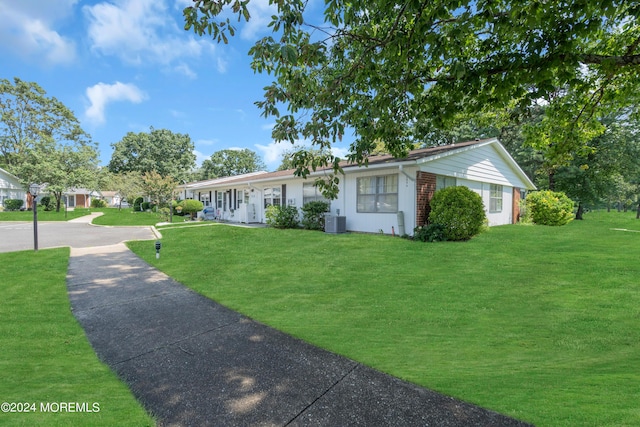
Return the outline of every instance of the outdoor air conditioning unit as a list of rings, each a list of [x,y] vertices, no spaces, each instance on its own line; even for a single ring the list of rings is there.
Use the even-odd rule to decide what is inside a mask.
[[[346,216],[340,216],[327,215],[325,218],[325,233],[346,233]]]

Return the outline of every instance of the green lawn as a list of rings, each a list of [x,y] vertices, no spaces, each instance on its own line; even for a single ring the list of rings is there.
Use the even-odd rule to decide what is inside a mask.
[[[520,226],[495,227],[468,242],[424,244],[380,235],[351,234],[335,235],[298,230],[252,229],[224,226],[164,229],[162,256],[158,261],[146,242],[131,242],[129,246],[149,262],[195,290],[249,316],[312,343],[410,381],[541,426],[633,426],[640,420],[640,313],[640,232],[612,230],[618,228],[640,231],[640,222],[633,214],[594,212],[564,227]]]
[[[159,214],[152,212],[138,212],[134,211],[130,208],[118,210],[117,208],[92,208],[90,209],[78,208],[73,211],[61,212],[38,210],[38,221],[65,221],[87,215],[93,212],[103,212],[103,215],[93,220],[93,224],[113,226],[115,225],[130,226],[152,226],[164,220]],[[0,221],[33,221],[33,211],[24,211],[22,212],[0,212]],[[184,223],[184,217],[180,216],[173,216],[173,223]]]
[[[65,212],[63,209],[59,212],[53,211],[45,211],[39,208],[37,212],[38,220],[41,221],[66,221],[86,215],[90,213],[89,209],[80,208]],[[0,213],[0,221],[33,221],[33,211],[5,211]]]
[[[5,426],[101,426],[124,425],[146,426],[155,424],[138,403],[125,385],[98,359],[86,338],[83,330],[71,313],[66,287],[66,274],[70,249],[53,249],[36,252],[28,251],[8,253],[0,253],[0,287],[4,301],[0,305],[0,373],[0,402],[7,402],[21,405],[27,403],[27,407],[36,412],[18,413],[0,411],[0,425]],[[56,409],[64,402],[86,403],[94,412],[42,412],[40,405],[53,404],[50,408]]]
[[[134,226],[151,226],[165,220],[158,214],[153,212],[137,212],[130,208],[118,210],[117,208],[101,208],[99,209],[92,209],[92,212],[103,212],[103,215],[94,219],[92,224],[101,225],[107,225],[111,226],[115,225]],[[184,217],[180,216],[173,216],[173,222],[178,223],[184,223]]]

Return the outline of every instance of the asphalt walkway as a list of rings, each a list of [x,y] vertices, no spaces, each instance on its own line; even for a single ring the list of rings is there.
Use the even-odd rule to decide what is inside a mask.
[[[526,424],[399,380],[353,361],[312,346],[240,315],[186,288],[141,260],[123,244],[90,248],[72,248],[67,280],[73,313],[84,328],[98,356],[115,371],[161,426],[499,426],[522,426]]]

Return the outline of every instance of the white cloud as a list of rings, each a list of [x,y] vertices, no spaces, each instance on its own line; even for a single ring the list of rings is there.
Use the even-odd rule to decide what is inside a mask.
[[[254,145],[258,151],[262,153],[263,158],[268,167],[269,170],[277,168],[281,163],[284,152],[291,150],[294,147],[305,147],[310,148],[312,145],[310,141],[306,140],[296,140],[294,144],[292,144],[285,142],[272,142],[268,145],[256,144]],[[330,152],[335,156],[344,160],[349,152],[349,148],[332,147]]]
[[[333,147],[331,149],[331,153],[336,157],[340,158],[344,160],[346,157],[350,152],[351,151],[347,148]]]
[[[89,99],[90,105],[85,112],[86,117],[92,121],[99,124],[104,123],[105,119],[105,109],[108,103],[119,101],[128,101],[134,103],[139,103],[146,99],[146,95],[136,86],[132,84],[126,84],[119,82],[110,85],[102,82],[86,89],[87,98]]]
[[[254,145],[261,154],[269,170],[275,169],[281,164],[283,155],[284,152],[291,149],[292,145],[288,143],[284,142],[279,143],[275,142],[272,142],[267,145],[257,144]]]
[[[203,161],[210,158],[212,156],[208,155],[207,155],[199,151],[194,149],[193,152],[193,153],[196,157],[196,164],[199,168],[202,165]]]
[[[194,79],[198,76],[197,75],[187,64],[182,63],[174,67],[174,70],[179,73],[184,75],[190,79]]]
[[[214,49],[214,45],[210,42],[203,40],[197,40],[186,32],[169,11],[165,0],[115,0],[111,2],[104,2],[82,8],[89,22],[88,33],[92,49],[105,55],[115,55],[125,62],[134,64],[151,63],[169,64],[180,58],[195,58],[200,56],[205,49]],[[187,70],[182,68],[182,72]]]
[[[195,140],[195,145],[202,146],[211,146],[216,144],[220,141],[217,139],[210,140],[204,139],[200,139],[196,141]]]
[[[277,14],[277,8],[276,4],[270,5],[268,0],[253,0],[248,4],[248,8],[250,15],[250,20],[243,25],[240,35],[242,39],[253,41],[262,33],[271,32],[271,28],[267,26],[271,21],[271,16]]]
[[[49,65],[68,64],[74,61],[76,57],[76,47],[74,41],[55,30],[56,26],[73,12],[73,8],[77,0],[62,0],[55,2],[44,0],[32,0],[22,1],[0,0],[0,12],[3,22],[0,26],[0,45],[10,49],[25,57],[30,57]]]

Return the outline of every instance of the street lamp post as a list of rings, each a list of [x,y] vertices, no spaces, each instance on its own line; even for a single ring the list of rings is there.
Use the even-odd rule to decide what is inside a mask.
[[[39,184],[34,183],[29,186],[29,192],[32,197],[32,202],[34,218],[34,251],[38,251],[38,243],[37,220],[37,198],[40,188]]]

